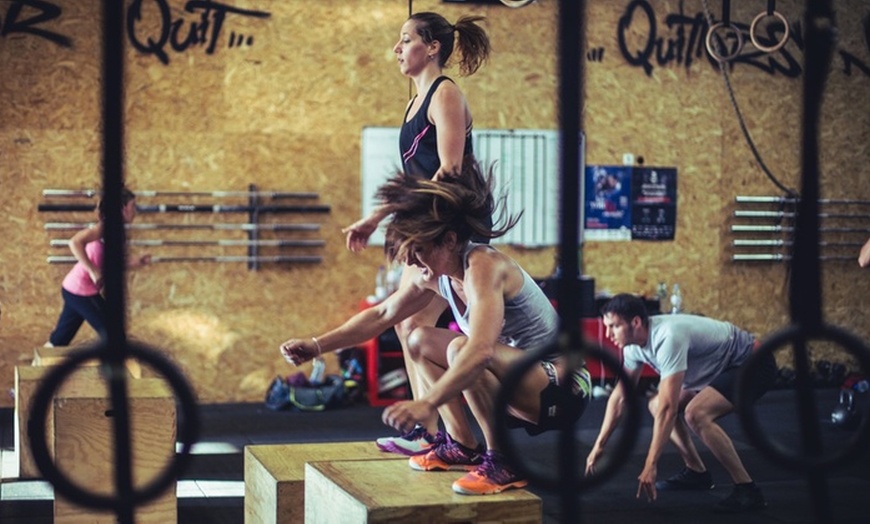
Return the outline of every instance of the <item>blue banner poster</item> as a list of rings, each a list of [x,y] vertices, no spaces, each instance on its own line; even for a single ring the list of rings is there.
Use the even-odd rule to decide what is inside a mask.
[[[632,166],[586,166],[585,173],[585,182],[584,239],[595,241],[627,241],[631,239],[630,190]]]
[[[673,240],[675,236],[676,220],[677,185],[677,168],[647,167],[635,167],[632,172],[631,191],[631,239],[660,241],[665,240]]]

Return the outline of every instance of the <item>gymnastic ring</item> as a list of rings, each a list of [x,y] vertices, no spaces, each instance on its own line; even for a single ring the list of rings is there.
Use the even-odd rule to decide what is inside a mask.
[[[737,44],[733,53],[729,55],[720,55],[716,53],[713,47],[713,36],[718,29],[726,26],[721,22],[717,22],[711,26],[708,30],[706,38],[706,47],[709,54],[717,61],[721,63],[731,61],[739,55],[744,45],[744,41],[742,33],[738,27],[733,23],[729,24],[728,28],[732,29],[737,38]]]
[[[518,8],[523,7],[535,1],[536,0],[499,0],[502,4],[508,7],[514,8]]]
[[[788,21],[782,14],[777,11],[773,11],[771,16],[778,18],[783,24],[785,28],[782,39],[773,46],[764,46],[756,39],[756,27],[759,21],[770,15],[765,11],[761,11],[752,21],[749,32],[751,41],[754,46],[761,51],[767,53],[772,53],[777,51],[783,47],[788,41],[790,34],[790,27]]]
[[[195,398],[183,375],[160,353],[139,343],[127,342],[127,354],[151,365],[167,380],[177,396],[182,409],[184,423],[177,428],[177,439],[183,445],[168,465],[147,484],[138,491],[134,490],[130,498],[119,499],[87,491],[71,482],[59,469],[50,457],[45,433],[48,408],[55,393],[67,377],[75,371],[79,364],[88,360],[105,360],[105,342],[100,341],[96,345],[72,352],[60,365],[53,368],[45,377],[34,394],[27,430],[35,463],[45,479],[53,485],[56,492],[83,506],[120,511],[129,509],[130,505],[137,506],[159,497],[185,471],[192,458],[191,452],[193,444],[198,440],[200,428],[199,414]]]
[[[521,456],[509,435],[507,424],[507,407],[510,399],[510,395],[525,373],[545,358],[559,353],[566,354],[577,349],[562,350],[568,347],[567,337],[560,336],[560,340],[544,347],[526,352],[506,373],[495,399],[495,437],[500,448],[517,472],[535,484],[552,491],[560,491],[566,488],[565,479],[551,477],[544,471],[526,464],[518,458]],[[623,421],[624,427],[615,438],[615,444],[608,447],[608,460],[603,468],[591,475],[575,478],[575,484],[568,484],[577,487],[581,491],[601,484],[613,475],[630,458],[639,433],[641,414],[636,388],[619,361],[611,353],[584,341],[581,354],[593,356],[615,372],[624,387],[626,413]],[[559,430],[563,433],[573,431],[573,426]]]
[[[862,340],[846,331],[831,325],[823,324],[811,333],[798,325],[792,324],[775,333],[761,344],[757,350],[749,359],[738,375],[736,386],[735,408],[749,440],[764,454],[773,461],[788,469],[810,473],[825,469],[834,469],[846,464],[858,455],[866,450],[866,446],[862,447],[862,442],[870,438],[870,417],[867,412],[847,446],[837,452],[826,456],[808,457],[788,452],[784,447],[769,440],[760,426],[754,412],[752,402],[747,402],[743,397],[744,385],[760,362],[760,357],[765,353],[771,353],[789,341],[816,339],[821,340],[828,340],[839,344],[856,357],[865,374],[870,372],[870,350]]]

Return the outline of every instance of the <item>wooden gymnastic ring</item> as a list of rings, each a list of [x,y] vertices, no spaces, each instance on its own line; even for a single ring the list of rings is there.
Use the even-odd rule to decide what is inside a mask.
[[[789,38],[790,34],[790,26],[787,20],[782,14],[777,11],[773,11],[772,15],[768,15],[767,11],[762,11],[752,21],[749,32],[751,41],[754,46],[761,51],[768,53],[772,53],[777,51],[785,45]],[[783,24],[785,28],[783,38],[773,46],[764,46],[760,44],[756,37],[756,27],[759,21],[768,16],[772,16],[779,19]]]
[[[531,3],[536,0],[499,0],[504,5],[513,8],[518,8],[523,7]]]
[[[720,27],[725,27],[721,21],[712,25],[708,30],[706,38],[706,47],[709,54],[717,61],[721,63],[730,61],[737,57],[740,53],[744,44],[743,36],[739,28],[733,23],[729,24],[729,28],[733,30],[737,39],[737,45],[735,51],[730,55],[720,55],[716,53],[713,47],[712,38],[714,34]]]

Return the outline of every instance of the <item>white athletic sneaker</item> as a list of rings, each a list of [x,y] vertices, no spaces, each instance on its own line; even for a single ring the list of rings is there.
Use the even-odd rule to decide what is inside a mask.
[[[395,453],[410,456],[420,455],[428,452],[444,439],[442,433],[440,432],[434,436],[430,435],[423,426],[417,425],[414,429],[402,435],[395,437],[389,437],[377,438],[376,443],[377,447],[382,451]]]

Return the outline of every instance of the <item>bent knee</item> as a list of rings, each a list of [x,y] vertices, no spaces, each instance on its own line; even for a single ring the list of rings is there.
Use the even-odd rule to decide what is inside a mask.
[[[429,327],[417,327],[408,332],[407,336],[404,338],[405,342],[404,346],[409,357],[414,361],[419,361],[431,345],[432,332],[436,329]]]
[[[658,395],[653,395],[655,396],[650,397],[647,404],[648,409],[651,414],[654,415],[656,414],[658,407]]]
[[[447,361],[449,365],[452,365],[462,348],[465,344],[467,340],[467,336],[461,335],[456,337],[451,340],[447,347],[446,354]]]

